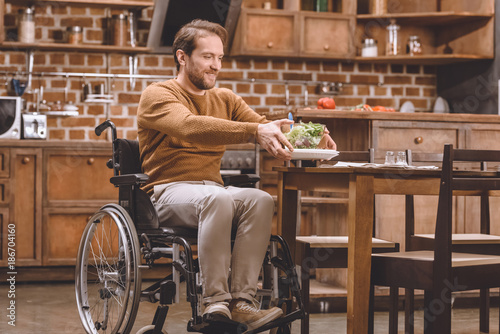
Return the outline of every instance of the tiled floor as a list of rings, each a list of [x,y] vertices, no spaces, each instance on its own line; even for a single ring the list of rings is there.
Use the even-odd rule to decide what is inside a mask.
[[[17,284],[16,289],[16,327],[8,326],[7,310],[9,298],[7,298],[8,288],[5,284],[0,285],[0,333],[4,334],[17,333],[55,334],[78,333],[84,333],[78,315],[75,299],[74,287],[72,283],[60,283],[56,284]],[[313,334],[342,333],[346,333],[346,322],[345,313],[334,313],[330,314],[312,314],[310,331]],[[453,334],[464,334],[479,333],[478,326],[478,311],[474,309],[456,309],[453,315]],[[182,301],[180,304],[174,305],[170,308],[166,328],[169,334],[186,334],[186,324],[190,314],[190,309],[188,303]],[[145,303],[141,303],[138,316],[132,333],[136,333],[139,328],[149,324],[154,314],[156,305]],[[376,333],[387,333],[387,312],[376,313]],[[491,325],[493,329],[490,333],[498,333],[498,308],[491,308]],[[422,333],[421,311],[417,316],[417,324],[416,333]],[[291,330],[295,334],[300,334],[298,321]],[[403,333],[402,320],[402,314],[400,314],[400,332]]]

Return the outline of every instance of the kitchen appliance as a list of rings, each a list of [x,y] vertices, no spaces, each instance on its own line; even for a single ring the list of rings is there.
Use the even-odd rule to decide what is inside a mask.
[[[31,113],[29,114],[23,114],[22,117],[23,126],[23,130],[22,139],[46,139],[47,133],[47,119],[46,115],[43,115],[35,113]]]
[[[21,97],[5,96],[0,96],[0,139],[20,139],[21,135],[21,119],[22,101]]]
[[[164,0],[155,2],[154,10],[147,43],[147,47],[151,49],[154,53],[172,53],[172,46],[175,35],[183,25],[190,22],[194,19],[202,19],[217,23],[223,26],[228,32],[228,39],[225,52],[229,52],[241,9],[242,0],[219,0],[215,1],[197,0],[186,1],[184,0]]]

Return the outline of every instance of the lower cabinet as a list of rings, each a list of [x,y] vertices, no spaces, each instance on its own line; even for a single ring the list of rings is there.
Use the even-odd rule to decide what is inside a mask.
[[[13,262],[18,274],[17,280],[37,280],[72,279],[80,238],[90,216],[104,204],[117,201],[118,191],[109,181],[112,171],[105,166],[111,155],[111,143],[70,142],[58,142],[23,140],[18,141],[0,141],[0,234],[0,267],[6,267]],[[10,246],[15,246],[15,254],[9,251]],[[66,274],[61,275],[62,268],[68,269]]]

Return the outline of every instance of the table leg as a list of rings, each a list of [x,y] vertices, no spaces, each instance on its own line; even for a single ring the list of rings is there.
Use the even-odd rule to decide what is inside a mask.
[[[348,249],[348,271],[347,294],[347,334],[359,334],[368,333],[369,307],[370,277],[371,269],[371,245],[373,226],[374,189],[373,184],[373,176],[365,175],[351,175],[349,182],[348,234],[349,238]]]
[[[277,233],[281,235],[288,244],[293,261],[295,261],[295,251],[297,218],[298,202],[298,190],[286,190],[284,186],[285,182],[284,178],[287,177],[280,173],[279,172],[278,183],[277,226]]]

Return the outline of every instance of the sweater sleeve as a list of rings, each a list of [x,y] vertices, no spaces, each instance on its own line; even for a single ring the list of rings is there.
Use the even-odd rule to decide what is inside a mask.
[[[207,116],[195,114],[186,106],[187,102],[164,87],[157,85],[151,85],[142,93],[138,111],[138,126],[145,129],[152,129],[167,135],[192,143],[210,145],[222,145],[240,143],[246,142],[256,135],[259,120],[255,115],[244,117],[236,117],[231,120],[212,116]],[[227,111],[221,111],[221,114],[227,114]],[[221,108],[228,107],[221,104]]]

